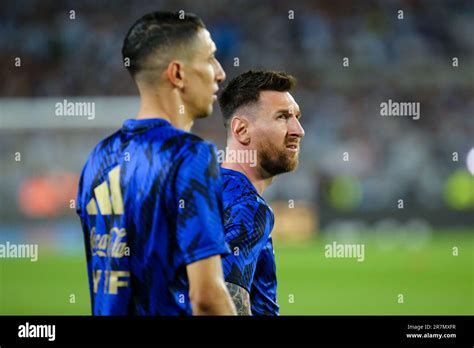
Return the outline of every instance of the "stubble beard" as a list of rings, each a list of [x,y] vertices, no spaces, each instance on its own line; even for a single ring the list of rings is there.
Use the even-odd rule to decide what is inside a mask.
[[[268,143],[270,142],[264,142],[266,143],[261,143],[258,151],[259,155],[260,166],[270,177],[289,172],[294,171],[298,166],[299,161],[298,154],[291,155],[286,151],[286,147],[278,148],[273,144]]]

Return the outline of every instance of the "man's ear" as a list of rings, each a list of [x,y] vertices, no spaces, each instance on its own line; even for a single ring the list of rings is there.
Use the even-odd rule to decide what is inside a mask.
[[[232,118],[230,127],[234,138],[242,144],[247,145],[250,143],[250,136],[248,127],[249,125],[248,119],[244,116],[241,116],[237,115]]]
[[[177,60],[172,60],[168,65],[166,71],[166,75],[168,79],[174,87],[181,89],[184,87],[184,71],[182,62],[181,62]]]

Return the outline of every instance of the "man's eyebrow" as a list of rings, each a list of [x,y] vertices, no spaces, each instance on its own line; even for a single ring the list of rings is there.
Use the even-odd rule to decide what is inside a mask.
[[[291,108],[283,108],[278,110],[274,113],[276,114],[283,113],[287,114],[291,114],[295,113],[297,115],[301,115],[301,111],[298,109],[296,112],[291,112]],[[294,109],[292,110],[294,111]]]

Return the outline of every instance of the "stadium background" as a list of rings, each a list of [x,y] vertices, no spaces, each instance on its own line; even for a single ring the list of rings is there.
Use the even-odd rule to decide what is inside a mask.
[[[39,244],[38,262],[21,259],[0,259],[0,314],[90,314],[81,229],[73,207],[78,175],[90,150],[101,139],[119,127],[124,119],[133,117],[138,105],[137,93],[122,64],[120,50],[125,31],[141,14],[158,9],[193,11],[205,21],[217,45],[219,58],[229,78],[254,68],[284,70],[298,77],[299,84],[295,96],[303,111],[304,138],[298,171],[278,177],[265,195],[276,212],[277,225],[274,230],[279,287],[278,292],[281,314],[474,314],[474,164],[466,159],[474,144],[474,41],[473,37],[474,3],[470,1],[319,1],[174,1],[13,1],[0,2],[0,196],[0,242]],[[421,119],[380,117],[380,103],[389,100],[421,103]],[[54,105],[62,100],[95,102],[96,118],[55,116]],[[194,132],[224,148],[223,126],[217,106],[212,117],[195,123]],[[365,260],[325,258],[324,245],[332,243],[365,243]],[[349,57],[349,67],[343,67],[343,57]],[[15,66],[15,57],[21,58],[21,66]]]

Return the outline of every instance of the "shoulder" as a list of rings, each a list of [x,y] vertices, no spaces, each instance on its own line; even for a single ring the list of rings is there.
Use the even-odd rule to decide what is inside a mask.
[[[255,188],[243,174],[223,168],[221,168],[223,191],[223,195],[224,209],[233,207],[236,208],[248,210],[255,210],[263,208],[270,208],[265,201],[257,192]]]
[[[175,159],[199,156],[200,157],[216,156],[217,149],[215,145],[207,141],[196,135],[177,129],[173,127],[160,143],[158,150],[160,152],[170,152],[176,157]]]
[[[113,133],[102,140],[95,146],[90,155],[89,158],[101,156],[105,155],[112,151],[119,145],[120,141],[120,130]]]
[[[117,150],[120,145],[120,131],[116,131],[99,142],[92,150],[89,154],[83,168],[83,173],[90,169],[103,165],[105,161],[109,156],[112,153]]]
[[[271,209],[266,202],[255,196],[242,196],[235,199],[231,204],[227,204],[224,201],[224,223],[226,226],[237,225],[259,226],[264,228],[268,225],[273,225],[274,216]]]
[[[103,178],[105,174],[101,169],[105,166],[109,165],[110,159],[110,154],[114,152],[120,145],[120,131],[116,131],[116,132],[108,136],[99,142],[92,150],[89,154],[81,172],[79,180],[79,185],[77,199],[78,197],[78,212],[80,207],[80,202],[84,202],[88,201],[91,189],[91,188],[96,186]]]
[[[183,170],[189,174],[197,174],[204,171],[206,175],[216,176],[218,172],[217,169],[217,149],[215,145],[194,134],[182,130],[170,125],[165,127],[158,127],[147,132],[144,136],[145,137],[142,141],[148,143],[144,150],[146,155],[151,158],[157,156],[171,165],[171,174],[176,175]]]
[[[223,196],[224,224],[227,230],[231,230],[235,228],[242,228],[242,226],[256,230],[263,235],[268,230],[272,229],[274,222],[274,215],[272,210],[265,200],[260,196],[255,188],[247,178],[241,173],[229,169],[221,168],[223,185]]]

